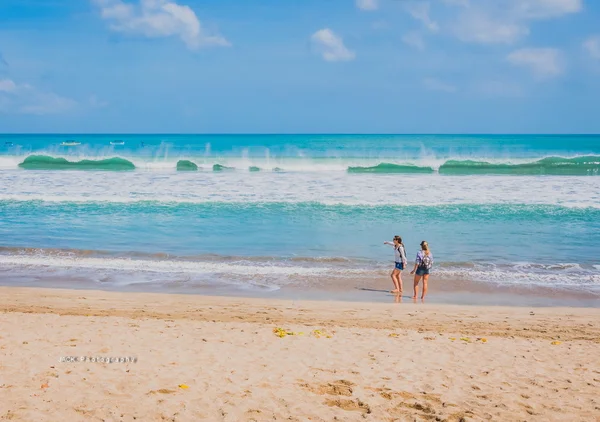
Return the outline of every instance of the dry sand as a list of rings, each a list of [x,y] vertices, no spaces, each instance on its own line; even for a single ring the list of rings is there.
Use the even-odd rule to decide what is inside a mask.
[[[398,303],[382,304],[327,302],[302,302],[216,297],[16,288],[0,288],[0,420],[51,421],[240,421],[293,420],[297,421],[412,420],[600,421],[600,310],[579,308],[502,308]],[[59,362],[61,356],[136,357],[137,363]],[[295,333],[281,337],[272,332],[278,327]]]

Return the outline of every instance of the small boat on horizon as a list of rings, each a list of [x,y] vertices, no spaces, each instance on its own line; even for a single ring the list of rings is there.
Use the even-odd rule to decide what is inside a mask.
[[[64,146],[76,146],[81,144],[80,142],[74,141],[64,141],[59,145]]]
[[[113,145],[123,145],[125,144],[124,141],[118,140],[114,141],[110,141],[110,144]]]

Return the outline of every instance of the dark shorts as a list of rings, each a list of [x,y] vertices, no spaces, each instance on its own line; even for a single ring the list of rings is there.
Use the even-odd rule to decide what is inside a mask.
[[[430,274],[430,270],[428,269],[418,267],[416,271],[416,275],[421,276]]]
[[[404,268],[403,264],[399,262],[395,262],[395,269],[402,271]]]

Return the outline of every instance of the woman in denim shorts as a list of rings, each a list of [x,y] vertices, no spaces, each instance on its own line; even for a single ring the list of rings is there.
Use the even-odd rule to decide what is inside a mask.
[[[426,241],[422,241],[420,245],[422,249],[417,254],[414,268],[411,274],[415,274],[414,281],[414,292],[413,299],[417,299],[418,293],[418,286],[422,277],[423,279],[423,289],[421,299],[424,299],[428,289],[428,281],[431,268],[433,264],[433,256]]]
[[[393,242],[383,242],[389,245],[394,246],[395,258],[395,266],[391,274],[391,277],[395,287],[396,288],[390,292],[400,295],[402,293],[403,287],[401,275],[401,271],[406,267],[407,263],[405,249],[400,236],[394,236]]]

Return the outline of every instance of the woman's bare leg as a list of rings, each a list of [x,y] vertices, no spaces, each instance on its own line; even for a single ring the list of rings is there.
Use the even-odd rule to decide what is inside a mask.
[[[428,289],[428,282],[429,274],[425,274],[423,277],[423,287],[421,299],[424,299],[425,295],[426,296]]]
[[[418,287],[421,276],[415,274],[414,279],[414,292],[413,299],[416,299],[418,295]]]
[[[402,273],[401,271],[398,271],[397,275],[397,279],[399,292],[400,294],[403,292],[403,288]]]
[[[400,291],[398,281],[396,277],[398,271],[395,269],[394,269],[391,274],[391,276],[395,289],[391,291],[393,292],[391,293],[397,293]]]

